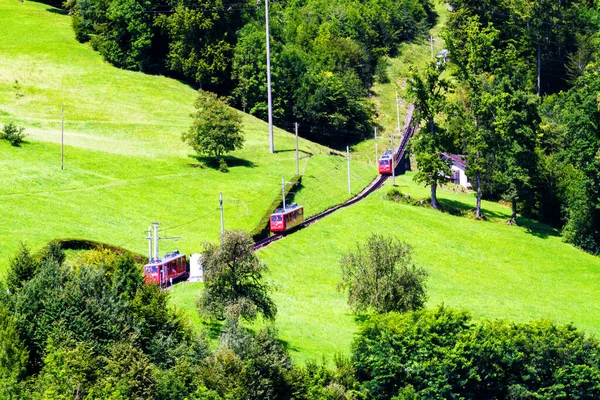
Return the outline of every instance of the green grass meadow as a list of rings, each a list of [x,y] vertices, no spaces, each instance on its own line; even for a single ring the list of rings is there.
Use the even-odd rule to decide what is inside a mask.
[[[198,160],[192,150],[179,139],[190,123],[196,90],[176,80],[116,69],[105,62],[88,45],[76,42],[68,17],[41,3],[0,0],[0,123],[11,121],[26,127],[29,142],[17,149],[4,142],[0,143],[0,271],[3,276],[8,259],[23,241],[34,249],[57,237],[86,238],[123,246],[144,254],[147,248],[144,231],[153,220],[161,223],[161,237],[172,237],[178,240],[160,242],[163,250],[178,249],[187,253],[201,251],[204,242],[217,240],[219,232],[219,192],[223,192],[226,229],[253,229],[280,190],[282,177],[291,178],[296,172],[294,135],[275,129],[275,154],[268,153],[268,127],[264,122],[244,114],[245,148],[228,156],[230,173],[222,173],[212,168],[202,168],[206,160]],[[346,162],[344,158],[327,155],[328,148],[300,139],[300,170],[304,175],[303,186],[297,195],[297,201],[303,204],[309,216],[348,198]],[[351,166],[352,192],[357,193],[376,176],[375,167],[357,159]],[[61,170],[61,105],[65,109],[65,169]]]

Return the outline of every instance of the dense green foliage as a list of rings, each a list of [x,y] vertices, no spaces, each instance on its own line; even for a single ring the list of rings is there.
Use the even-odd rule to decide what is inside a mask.
[[[268,294],[268,286],[263,280],[263,275],[266,271],[266,267],[254,253],[254,242],[250,236],[244,232],[225,231],[222,237],[222,245],[207,243],[203,253],[202,260],[206,285],[198,304],[199,309],[202,314],[219,319],[229,317],[236,321],[241,317],[252,320],[260,313],[267,319],[274,319],[278,309]]]
[[[446,177],[450,174],[449,164],[441,158],[440,154],[444,149],[447,137],[436,122],[436,118],[444,108],[446,103],[446,96],[449,89],[449,82],[441,77],[443,66],[430,62],[422,78],[418,73],[413,73],[408,82],[408,92],[412,102],[414,103],[417,115],[415,119],[417,124],[421,121],[425,122],[424,126],[419,130],[412,141],[412,148],[417,163],[418,171],[415,177],[416,181],[431,186],[431,204],[433,208],[438,208],[438,204],[436,192],[437,186],[446,181]]]
[[[357,140],[370,134],[376,110],[368,97],[377,67],[381,77],[384,61],[383,56],[396,54],[398,43],[424,35],[436,18],[430,0],[370,0],[362,2],[312,0],[305,2],[289,0],[270,4],[271,62],[273,81],[273,116],[278,125],[288,129],[295,120],[301,123],[303,136],[334,144]],[[152,72],[167,73],[191,82],[205,89],[229,96],[233,105],[262,119],[267,119],[265,15],[263,5],[246,0],[231,4],[218,0],[171,1],[107,0],[70,0],[65,5],[71,15],[76,36],[81,41],[90,41],[106,60],[122,68]]]
[[[392,311],[404,312],[421,308],[427,299],[425,291],[425,280],[427,273],[423,268],[417,267],[411,262],[412,249],[409,244],[390,237],[386,237],[380,234],[374,234],[367,239],[365,245],[358,244],[356,251],[347,254],[341,259],[342,279],[339,288],[348,290],[348,304],[357,312],[373,310],[378,313],[384,313]]]
[[[474,324],[467,314],[441,307],[434,310],[425,310],[403,315],[392,313],[369,322],[362,327],[353,347],[353,360],[361,390],[371,399],[408,398],[457,398],[476,399],[480,398],[545,399],[567,398],[590,399],[600,396],[600,346],[597,340],[588,338],[571,326],[557,326],[547,321],[516,324],[501,320]]]
[[[55,260],[64,258],[56,248],[44,252],[53,255],[43,259],[37,272],[15,293],[0,292],[0,394],[4,398],[35,399],[101,398],[132,399],[378,399],[427,397],[494,398],[597,398],[600,394],[600,345],[571,326],[558,326],[546,321],[518,324],[494,320],[474,325],[467,313],[441,308],[402,314],[393,313],[368,319],[361,327],[353,345],[351,360],[340,356],[334,358],[334,368],[310,362],[303,366],[292,364],[287,351],[277,339],[277,332],[267,326],[253,334],[229,318],[220,330],[218,345],[211,350],[203,339],[194,336],[180,316],[166,307],[168,293],[157,286],[143,284],[141,270],[129,256],[114,256],[111,266],[62,266]]]
[[[190,145],[198,154],[212,156],[220,161],[223,154],[239,149],[243,148],[244,140],[241,121],[242,121],[241,115],[235,110],[228,107],[226,103],[215,94],[199,90],[197,99],[194,104],[197,111],[191,115],[194,120],[189,130],[182,135],[182,140]]]
[[[24,140],[27,135],[24,131],[24,127],[18,126],[12,122],[8,122],[10,123],[5,124],[3,128],[0,132],[0,140],[6,140],[11,143],[12,146],[18,147],[22,144]]]
[[[416,177],[419,181],[432,186],[431,201],[436,202],[435,187],[449,172],[438,158],[440,152],[463,154],[468,164],[467,173],[476,192],[477,201],[475,216],[481,218],[481,198],[505,200],[512,205],[512,215],[508,223],[516,223],[518,212],[562,227],[565,240],[595,254],[600,250],[600,219],[598,193],[600,186],[600,137],[597,131],[599,116],[597,95],[600,81],[597,60],[600,53],[594,34],[598,23],[598,11],[588,2],[532,0],[521,2],[476,2],[468,0],[451,1],[452,10],[443,36],[450,55],[447,69],[453,77],[453,94],[440,94],[438,99],[432,89],[445,80],[432,72],[443,67],[442,60],[409,78],[409,89],[421,119],[426,122],[431,136],[417,135],[413,145],[419,172]],[[435,139],[439,131],[447,140]]]

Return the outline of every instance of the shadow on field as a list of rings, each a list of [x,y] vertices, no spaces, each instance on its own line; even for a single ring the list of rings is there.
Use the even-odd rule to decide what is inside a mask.
[[[282,153],[292,152],[295,153],[295,148],[291,149],[275,150],[274,152],[275,154]],[[301,159],[303,155],[309,156],[309,157],[314,155],[313,153],[303,150],[299,149],[299,152]]]
[[[249,168],[255,168],[257,165],[253,162],[249,160],[238,158],[234,156],[224,156],[222,157],[226,162],[228,168],[242,167]],[[194,155],[190,155],[190,157],[198,161],[202,165],[212,169],[219,170],[219,162],[213,157],[207,157]],[[194,164],[193,167],[199,167]]]
[[[517,221],[519,226],[526,228],[526,233],[540,238],[545,239],[551,236],[555,237],[560,236],[559,230],[545,224],[531,220],[527,218],[518,218]]]
[[[62,15],[68,15],[68,13],[66,10],[55,8],[47,8],[46,11],[57,14]]]
[[[299,348],[290,344],[288,341],[278,338],[277,341],[289,352],[299,352]]]
[[[452,215],[461,216],[466,216],[470,214],[475,214],[475,209],[473,205],[464,203],[459,201],[440,198],[438,201],[441,207],[441,211],[448,213]],[[484,218],[489,219],[508,219],[509,215],[505,214],[501,214],[497,212],[490,211],[482,207],[482,211]]]
[[[202,326],[208,337],[209,338],[213,340],[219,338],[222,328],[222,322],[213,320],[210,320],[206,321],[202,321]]]

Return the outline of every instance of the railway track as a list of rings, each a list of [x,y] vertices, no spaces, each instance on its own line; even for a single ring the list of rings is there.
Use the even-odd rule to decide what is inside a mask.
[[[307,218],[304,222],[293,229],[282,233],[278,233],[256,242],[254,246],[254,251],[259,250],[278,240],[279,240],[318,221],[340,209],[354,204],[365,198],[370,194],[384,185],[389,176],[385,175],[380,175],[371,182],[365,189],[355,196],[345,202],[328,209],[322,212]],[[412,116],[415,108],[411,105],[409,108],[406,120],[403,138],[396,152],[396,160],[402,160],[405,154],[408,142],[415,132],[416,128],[412,123]]]

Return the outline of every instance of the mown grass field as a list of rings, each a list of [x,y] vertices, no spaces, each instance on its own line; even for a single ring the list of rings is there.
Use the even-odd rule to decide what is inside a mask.
[[[4,142],[0,144],[0,275],[4,273],[7,261],[22,240],[34,249],[57,237],[81,237],[123,246],[144,254],[147,247],[143,232],[152,221],[161,222],[162,236],[180,237],[179,242],[161,241],[162,250],[178,249],[187,253],[201,251],[203,242],[217,240],[220,228],[218,207],[219,191],[225,196],[225,229],[253,229],[275,196],[280,192],[281,177],[290,178],[295,174],[295,140],[292,134],[275,129],[275,154],[268,153],[268,129],[265,123],[247,115],[243,119],[246,142],[245,148],[235,152],[228,158],[230,172],[225,174],[210,168],[198,168],[204,163],[179,139],[190,123],[196,90],[176,80],[116,69],[103,61],[88,45],[76,42],[68,17],[41,3],[0,0],[0,123],[12,121],[27,128],[28,143],[17,149]],[[344,158],[327,155],[328,148],[300,139],[301,171],[305,177],[297,201],[305,205],[306,214],[313,214],[348,198],[346,162]],[[375,167],[358,160],[352,162],[352,191],[356,193],[375,177]],[[61,105],[65,110],[65,170],[60,169]]]

